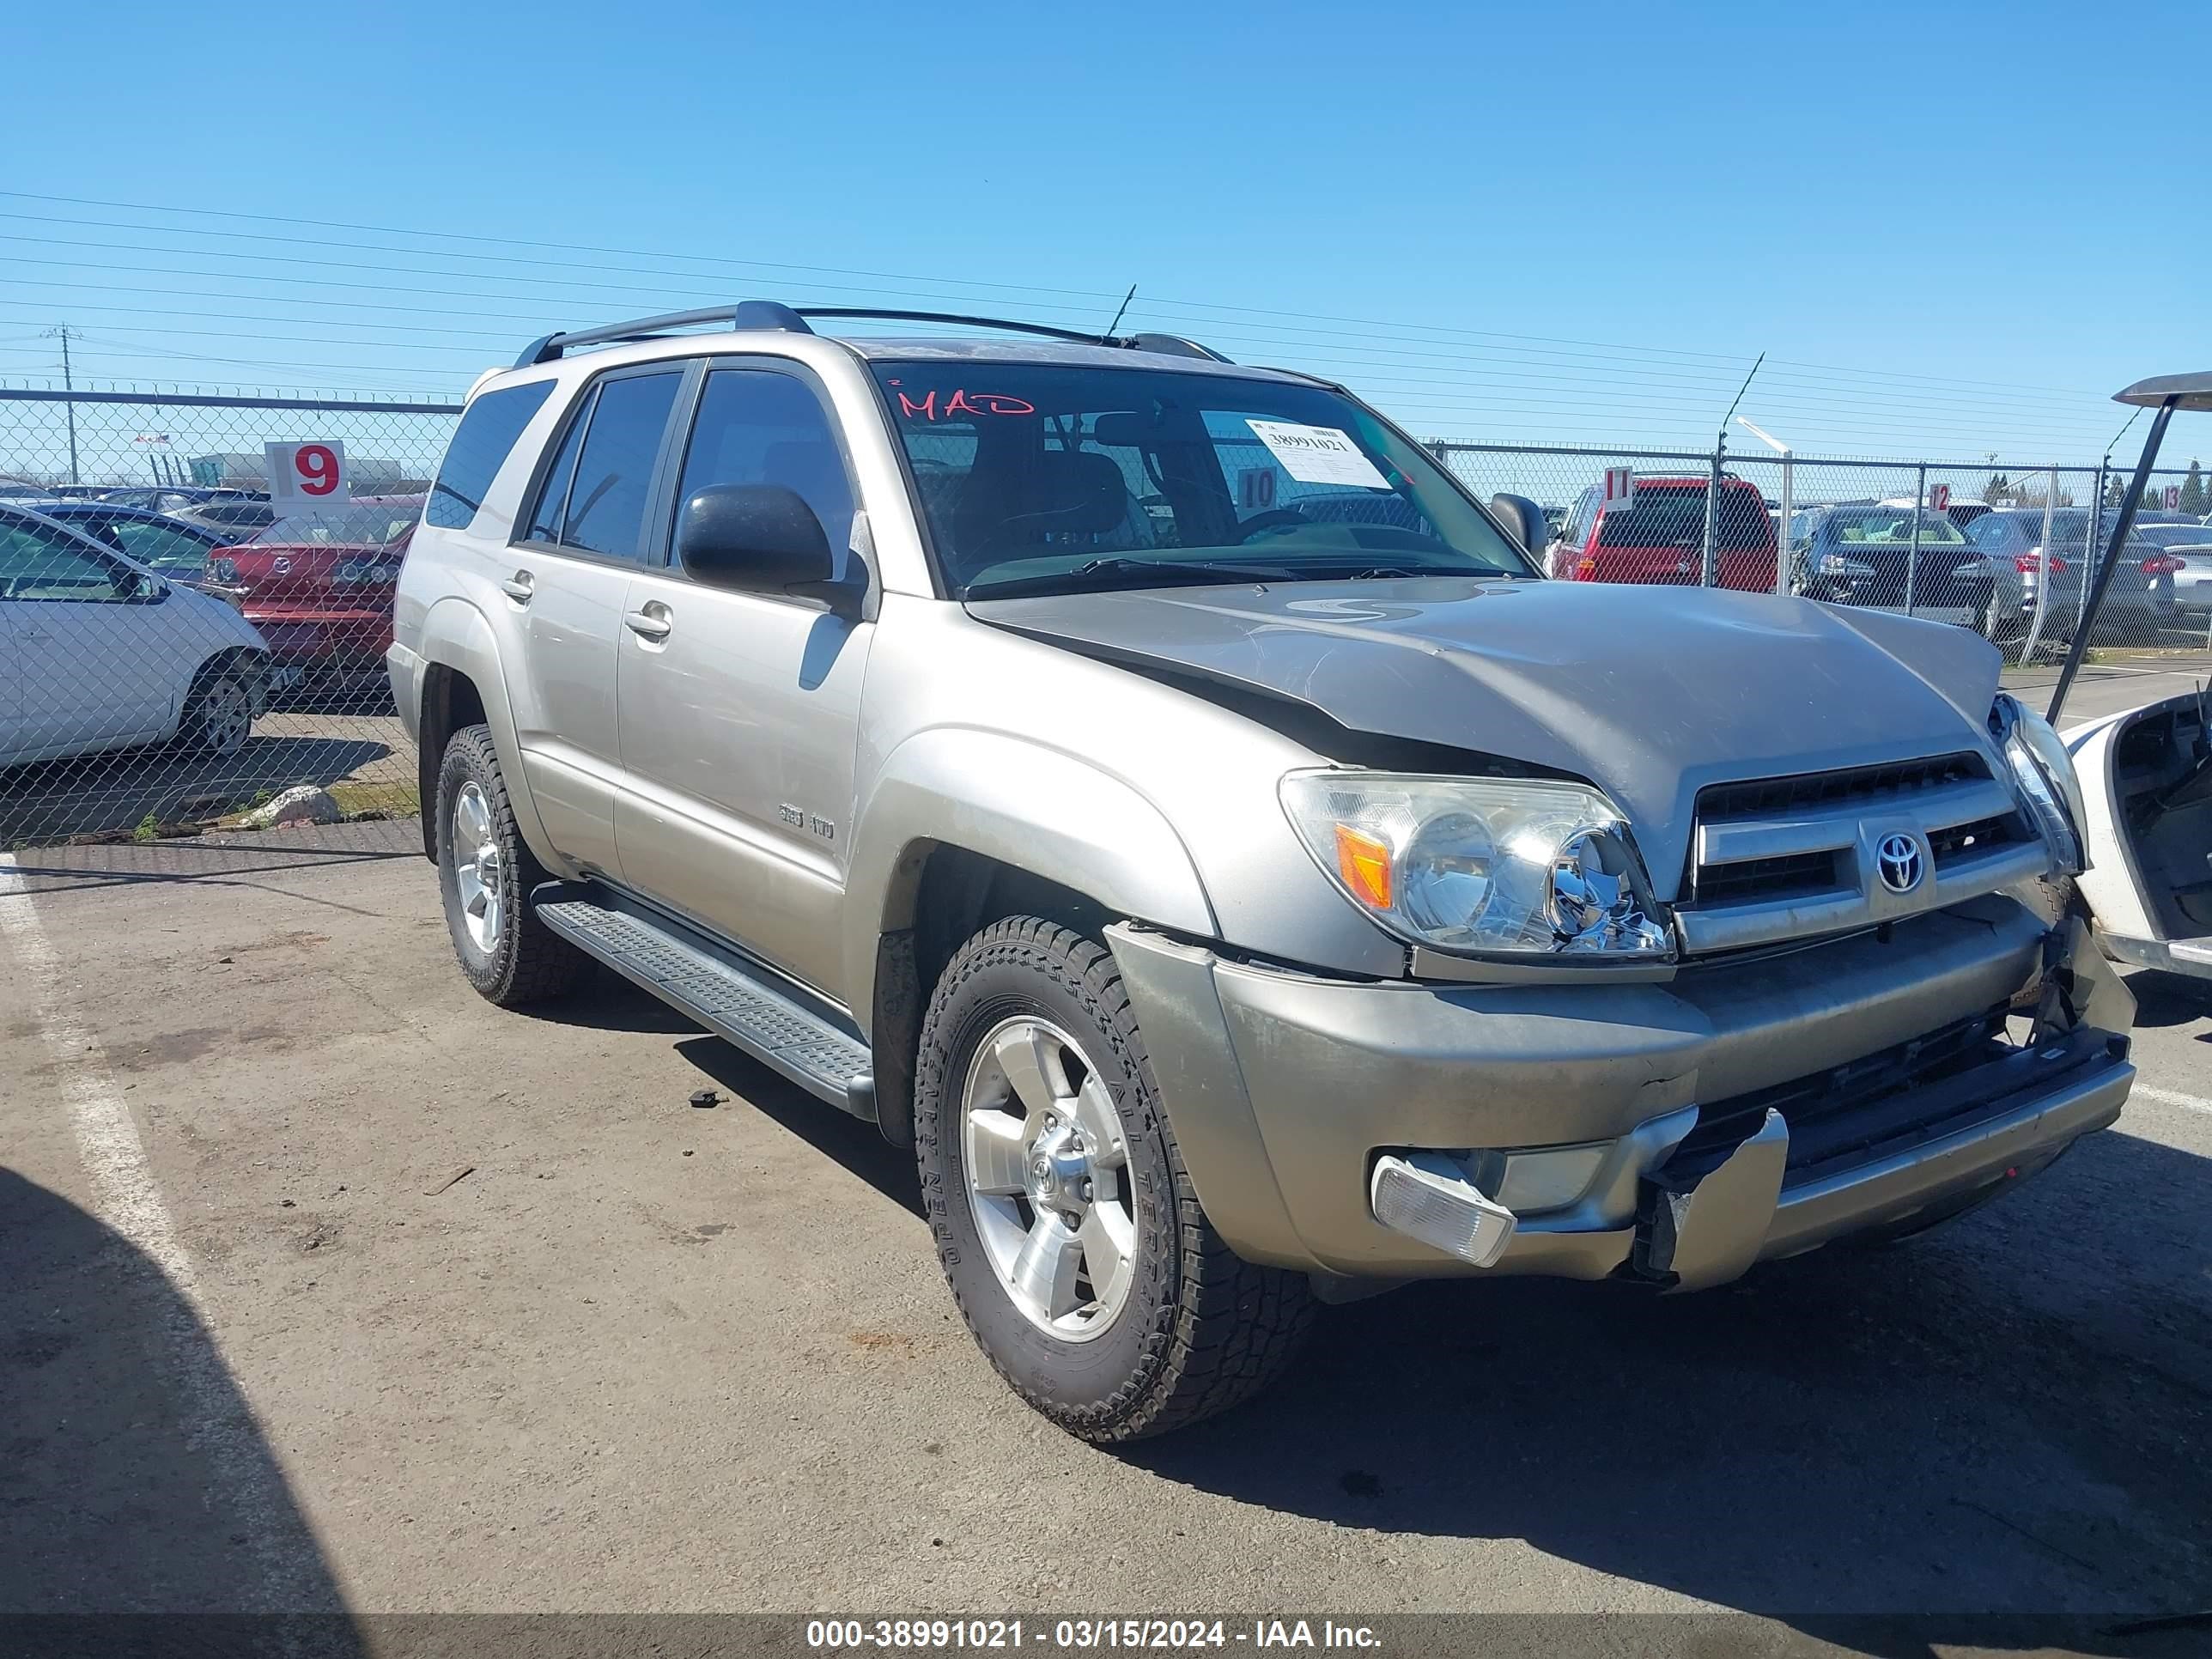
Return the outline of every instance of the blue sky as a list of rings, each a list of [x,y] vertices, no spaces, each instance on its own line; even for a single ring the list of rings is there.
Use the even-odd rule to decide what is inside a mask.
[[[1133,282],[1132,321],[1207,337],[1239,359],[1302,363],[1345,378],[1421,433],[1494,439],[1703,441],[1756,354],[1771,354],[1743,408],[1809,452],[2096,456],[2125,414],[2105,398],[2138,375],[2212,366],[2212,166],[2191,125],[2147,126],[2148,111],[2201,125],[2212,59],[2212,7],[2143,4],[2113,34],[2081,6],[1626,7],[1228,5],[434,5],[36,8],[16,19],[0,213],[0,378],[46,378],[56,352],[38,330],[69,321],[91,374],[213,384],[451,389],[543,329],[746,295],[987,308],[1101,326]]]

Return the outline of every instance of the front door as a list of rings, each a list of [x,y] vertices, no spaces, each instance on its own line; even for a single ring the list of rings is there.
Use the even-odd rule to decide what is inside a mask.
[[[621,874],[614,830],[614,802],[621,780],[617,719],[617,643],[628,586],[645,552],[647,524],[667,425],[684,380],[686,365],[664,362],[610,374],[592,384],[579,404],[523,529],[498,574],[505,605],[526,634],[521,685],[509,687],[523,764],[535,804],[552,844],[586,868]]]
[[[201,640],[188,608],[174,601],[165,584],[60,527],[13,521],[0,529],[0,620],[10,634],[18,700],[16,752],[53,752],[98,749],[151,740],[163,735],[178,714],[202,645],[210,655],[222,642]]]
[[[616,802],[616,830],[625,884],[720,932],[811,987],[842,1000],[838,916],[848,847],[860,692],[873,625],[831,615],[815,603],[707,587],[689,579],[673,557],[632,577],[618,651],[617,703],[625,790]],[[832,549],[849,566],[856,498],[834,425],[817,387],[783,368],[712,367],[705,376],[672,500],[678,507],[700,488],[723,483],[780,483],[797,492],[820,518]]]

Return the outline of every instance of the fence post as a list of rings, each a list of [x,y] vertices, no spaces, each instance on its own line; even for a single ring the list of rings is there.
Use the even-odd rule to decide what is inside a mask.
[[[1717,439],[1709,481],[1700,562],[1700,586],[1710,587],[1717,585],[1717,526],[1725,447],[1725,431]]]
[[[1780,520],[1777,547],[1776,595],[1783,595],[1790,591],[1789,567],[1793,550],[1791,524],[1794,509],[1793,483],[1794,450],[1785,447],[1782,453],[1781,468]]]
[[[1917,568],[1919,561],[1923,518],[1927,495],[1927,465],[1923,463],[1917,466],[1915,501],[1911,543],[1908,553],[1907,581],[1905,599],[1905,614],[1910,617],[1915,611]]]
[[[2107,455],[2098,465],[2094,504],[2086,516],[2084,574],[2082,586],[2082,613],[2086,614],[2087,598],[2097,573],[2103,515],[2106,510],[2106,492],[2110,460]]]

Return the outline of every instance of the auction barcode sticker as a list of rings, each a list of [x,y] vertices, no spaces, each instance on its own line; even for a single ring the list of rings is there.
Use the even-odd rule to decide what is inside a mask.
[[[1391,486],[1346,432],[1340,429],[1304,424],[1249,419],[1246,422],[1293,479],[1304,483],[1389,489]]]

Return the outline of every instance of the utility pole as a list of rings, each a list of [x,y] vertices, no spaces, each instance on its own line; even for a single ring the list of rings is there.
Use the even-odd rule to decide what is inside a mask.
[[[70,451],[70,477],[72,486],[80,483],[78,447],[73,399],[64,399]],[[61,343],[65,392],[73,392],[73,374],[70,354],[70,343],[73,337],[71,329],[66,324],[44,331],[44,337],[58,337]]]

